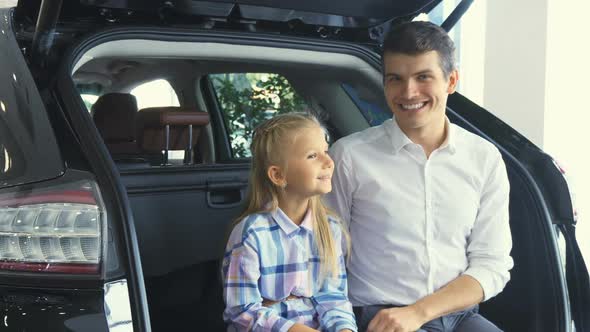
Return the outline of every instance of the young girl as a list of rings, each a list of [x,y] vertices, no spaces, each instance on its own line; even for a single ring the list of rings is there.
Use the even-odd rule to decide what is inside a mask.
[[[342,246],[343,241],[348,247],[348,238],[337,221],[329,216],[320,196],[331,191],[331,179],[334,164],[327,152],[328,148],[325,131],[313,116],[300,113],[290,113],[276,116],[259,126],[255,131],[251,147],[252,155],[252,165],[247,208],[238,219],[229,238],[223,263],[224,295],[226,306],[223,319],[230,324],[230,330],[245,331],[287,331],[291,332],[314,331],[357,331],[351,304],[347,298],[347,285]]]

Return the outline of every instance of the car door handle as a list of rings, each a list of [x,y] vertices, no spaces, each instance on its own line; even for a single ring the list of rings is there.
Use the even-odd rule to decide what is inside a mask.
[[[208,189],[206,195],[207,203],[209,207],[218,209],[222,208],[224,209],[231,208],[239,206],[243,202],[244,198],[244,191],[245,187],[243,183],[208,183]]]

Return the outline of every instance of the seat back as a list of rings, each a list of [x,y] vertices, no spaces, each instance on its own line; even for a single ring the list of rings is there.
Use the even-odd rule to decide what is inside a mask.
[[[112,156],[115,160],[122,156],[130,155],[134,155],[139,152],[136,141],[135,132],[137,110],[138,110],[136,98],[132,95],[127,93],[108,93],[98,98],[96,102],[92,107],[93,120],[105,143]]]

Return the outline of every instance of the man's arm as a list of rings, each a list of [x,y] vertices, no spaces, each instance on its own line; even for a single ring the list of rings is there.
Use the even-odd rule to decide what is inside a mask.
[[[509,279],[509,270],[513,267],[513,262],[509,254],[512,246],[509,224],[508,204],[509,200],[509,185],[505,165],[499,153],[496,149],[490,160],[485,184],[481,193],[479,210],[470,236],[468,240],[466,253],[468,260],[468,267],[464,273],[434,293],[421,299],[414,304],[406,307],[400,308],[385,309],[378,313],[369,325],[368,332],[395,331],[414,331],[427,322],[443,315],[464,309],[497,295],[504,287]]]
[[[513,266],[513,261],[510,255],[512,240],[509,222],[509,182],[505,165],[499,151],[495,149],[487,168],[488,175],[480,196],[480,204],[476,219],[467,243],[467,252],[468,266],[464,274],[472,277],[480,283],[484,293],[483,301],[490,299],[502,291],[510,278],[510,270]]]
[[[484,294],[482,287],[476,279],[468,275],[461,275],[434,293],[421,299],[411,306],[419,313],[424,323],[447,314],[458,311],[463,310],[479,303],[483,300]]]
[[[406,307],[386,309],[380,311],[369,324],[367,332],[382,332],[389,331],[404,332],[416,331],[427,322],[447,314],[468,308],[482,301],[483,297],[483,290],[478,281],[467,275],[462,275],[449,283],[434,293],[423,298],[412,305]]]

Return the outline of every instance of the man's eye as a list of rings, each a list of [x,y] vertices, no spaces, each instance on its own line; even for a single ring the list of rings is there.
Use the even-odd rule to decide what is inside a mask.
[[[425,80],[429,79],[429,76],[424,74],[423,75],[419,75],[418,78],[420,80]]]
[[[389,82],[397,82],[401,80],[401,78],[399,76],[391,75],[389,76],[388,76],[386,81]]]

